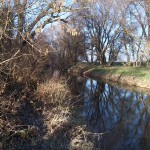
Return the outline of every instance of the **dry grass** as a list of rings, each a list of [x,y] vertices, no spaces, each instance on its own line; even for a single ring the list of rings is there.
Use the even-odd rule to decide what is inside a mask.
[[[71,102],[71,98],[73,98],[69,89],[68,88],[67,84],[62,80],[57,81],[59,80],[51,79],[53,80],[50,80],[45,83],[39,85],[38,88],[37,93],[41,95],[45,101],[51,105],[49,109],[49,110],[44,111],[46,112],[45,116],[46,116],[45,124],[47,127],[47,132],[44,136],[43,138],[48,141],[51,148],[52,149],[80,149],[92,149],[94,145],[92,144],[94,143],[89,142],[87,138],[87,134],[86,127],[82,124],[85,124],[80,119],[77,112],[74,114],[75,107]]]
[[[47,131],[48,131],[44,137],[44,139],[48,139],[51,136],[57,132],[59,132],[60,133],[56,133],[61,135],[62,128],[66,128],[69,126],[70,126],[71,109],[70,103],[72,98],[70,90],[69,90],[67,85],[64,80],[60,79],[61,80],[56,79],[52,79],[40,85],[39,85],[37,89],[37,94],[47,103],[47,107],[45,111],[45,117],[46,115],[45,124],[47,127]]]
[[[67,103],[71,97],[71,95],[66,83],[62,80],[52,79],[44,83],[39,85],[37,91],[38,94],[42,96],[42,97],[47,103],[54,104],[61,104],[65,102],[67,99]]]
[[[2,131],[0,138],[2,141],[3,148],[7,150],[7,143],[11,142],[13,144],[9,146],[15,149],[18,147],[22,149],[26,149],[26,140],[30,145],[32,150],[33,132],[31,136],[29,132],[31,131],[30,127],[38,130],[34,138],[36,147],[43,145],[45,145],[45,141],[49,139],[54,139],[55,135],[63,135],[62,130],[64,128],[68,129],[69,121],[71,114],[70,106],[71,94],[64,80],[60,79],[52,79],[44,83],[39,84],[36,91],[28,91],[24,92],[25,89],[16,93],[6,96],[2,93],[0,98],[1,102],[0,112],[3,114],[0,116],[0,120]],[[48,146],[54,143],[48,142]],[[40,138],[41,143],[37,142]],[[64,148],[66,144],[64,140]]]
[[[79,147],[82,149],[89,147],[93,147],[92,143],[87,141],[87,136],[86,127],[82,125],[84,124],[83,120],[79,118],[78,113],[75,108],[73,101],[74,97],[71,94],[70,90],[67,85],[63,79],[52,79],[44,83],[39,84],[37,90],[31,93],[29,91],[26,93],[17,93],[17,101],[16,101],[15,97],[4,97],[1,102],[1,110],[4,116],[0,117],[0,122],[2,126],[2,136],[0,137],[3,141],[2,144],[4,149],[8,149],[8,144],[11,149],[20,149],[24,150],[29,148],[34,150],[43,147],[46,149],[55,149],[59,150],[63,149],[64,150],[69,148],[72,149],[78,149]]]

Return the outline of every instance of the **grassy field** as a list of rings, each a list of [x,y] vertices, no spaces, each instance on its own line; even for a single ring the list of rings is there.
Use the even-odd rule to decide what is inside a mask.
[[[102,67],[98,65],[91,64],[85,63],[80,63],[72,67],[69,72],[77,74],[75,73],[81,74],[88,77],[95,78],[99,78],[116,82],[124,84],[131,86],[136,86],[138,87],[150,89],[150,67],[134,67],[120,66],[106,67]]]
[[[123,66],[107,67],[102,67],[98,65],[94,65],[90,63],[79,63],[76,65],[71,67],[70,69],[72,72],[79,73],[77,72],[82,73],[86,71],[89,71],[94,73],[109,74],[119,75],[121,74],[125,76],[129,76],[134,77],[145,79],[150,79],[150,67],[127,67]]]
[[[114,74],[118,75],[119,74],[121,75],[135,77],[135,78],[148,79],[146,80],[150,79],[150,68],[138,67],[102,67],[104,68],[96,66],[90,70],[93,72],[95,72],[103,74]]]

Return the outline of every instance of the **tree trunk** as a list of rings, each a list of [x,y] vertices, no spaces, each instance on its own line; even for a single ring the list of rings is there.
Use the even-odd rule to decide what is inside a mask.
[[[133,42],[131,46],[132,52],[133,65],[135,68],[136,65],[134,52],[134,45]]]
[[[91,51],[91,61],[93,64],[93,48]]]
[[[150,41],[150,4],[149,0],[144,0],[144,1],[146,5],[146,10],[145,8],[147,18],[148,32],[148,34],[146,36],[147,40]],[[145,32],[145,31],[144,30],[144,32]]]
[[[126,43],[123,45],[125,46],[125,50],[127,59],[127,65],[130,66],[130,58],[127,47]]]
[[[147,16],[148,30],[148,38],[147,38],[149,42],[150,40],[150,3],[149,5],[150,2],[146,1],[147,9]]]
[[[100,60],[99,58],[100,64],[101,65],[103,66],[106,65],[106,59],[105,54],[100,54]]]

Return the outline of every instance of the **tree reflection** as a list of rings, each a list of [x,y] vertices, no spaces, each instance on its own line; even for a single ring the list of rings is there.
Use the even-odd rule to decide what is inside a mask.
[[[89,79],[85,82],[80,89],[84,96],[84,109],[83,114],[87,120],[87,124],[91,132],[97,133],[101,133],[106,132],[103,137],[103,146],[99,144],[102,148],[109,149],[124,149],[134,149],[138,150],[143,149],[150,149],[149,141],[150,131],[149,132],[150,126],[149,118],[150,108],[149,106],[150,96],[147,95],[140,92],[131,91],[115,86],[110,85],[103,82]],[[83,92],[81,89],[85,89]]]

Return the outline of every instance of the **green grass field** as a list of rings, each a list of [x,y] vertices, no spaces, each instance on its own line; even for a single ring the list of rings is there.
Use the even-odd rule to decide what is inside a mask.
[[[129,76],[145,79],[150,79],[150,68],[142,67],[100,67],[96,66],[90,70],[93,72],[100,72],[102,74],[121,74],[125,76]]]
[[[138,78],[146,80],[150,80],[150,67],[132,67],[120,66],[106,67],[102,67],[98,65],[96,65],[89,63],[79,63],[76,65],[71,67],[73,71],[74,70],[80,70],[87,71],[89,70],[90,72],[97,73],[95,72],[102,74],[113,74],[126,76]]]

